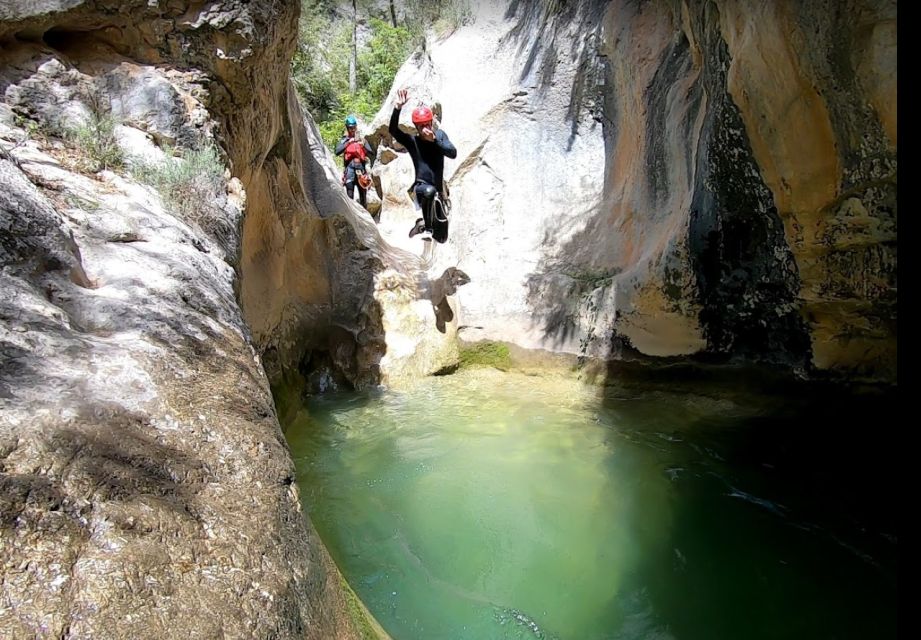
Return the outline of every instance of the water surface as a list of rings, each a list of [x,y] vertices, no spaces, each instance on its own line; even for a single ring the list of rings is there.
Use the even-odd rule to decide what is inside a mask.
[[[302,499],[318,531],[351,585],[394,639],[537,639],[579,640],[635,638],[895,638],[896,538],[887,495],[892,481],[875,460],[884,444],[868,431],[856,434],[843,423],[861,413],[838,404],[735,396],[713,390],[691,393],[588,388],[573,380],[531,377],[485,369],[432,378],[412,391],[336,395],[314,400],[286,430],[298,468]]]

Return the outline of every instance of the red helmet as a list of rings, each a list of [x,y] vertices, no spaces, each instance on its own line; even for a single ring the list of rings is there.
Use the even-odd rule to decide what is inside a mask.
[[[433,121],[433,113],[426,105],[421,105],[412,111],[412,122],[417,125]]]

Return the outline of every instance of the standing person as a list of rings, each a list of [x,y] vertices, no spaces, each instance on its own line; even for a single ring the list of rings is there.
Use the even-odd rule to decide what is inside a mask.
[[[433,229],[433,205],[436,194],[440,194],[444,200],[443,174],[444,170],[444,158],[456,158],[457,152],[444,130],[435,127],[432,110],[424,105],[417,106],[412,113],[412,121],[417,131],[416,136],[405,133],[398,127],[401,110],[408,100],[408,91],[401,88],[398,92],[388,130],[395,140],[407,149],[413,162],[415,173],[413,188],[417,201],[422,209],[423,218],[417,220],[408,236],[413,237],[418,234],[423,234],[423,239],[431,238]],[[443,237],[447,238],[447,230],[445,226]],[[445,240],[436,237],[440,242]]]
[[[367,168],[368,157],[373,153],[370,145],[357,134],[357,118],[353,115],[348,115],[345,120],[346,131],[337,145],[335,151],[336,156],[344,154],[344,167],[343,180],[349,199],[353,201],[355,188],[357,183],[360,205],[367,209],[367,190],[371,183]]]

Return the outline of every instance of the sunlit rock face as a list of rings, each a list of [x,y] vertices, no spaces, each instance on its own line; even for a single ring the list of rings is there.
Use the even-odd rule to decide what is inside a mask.
[[[394,85],[409,88],[411,101],[430,103],[460,153],[447,167],[453,198],[452,239],[437,255],[438,266],[460,266],[472,279],[459,293],[460,335],[467,339],[500,339],[531,348],[608,358],[641,357],[770,363],[806,374],[894,381],[896,357],[896,17],[895,2],[768,3],[755,9],[732,2],[700,3],[580,2],[549,9],[542,3],[475,3],[474,21],[432,44],[403,67]],[[410,162],[386,134],[390,103],[375,120],[375,136],[382,146],[375,172],[385,200],[381,224],[394,237],[405,234],[415,216],[404,193],[412,178]],[[402,125],[411,128],[406,108]]]
[[[287,101],[287,64],[296,34],[298,3],[4,2],[0,8],[0,492],[0,636],[15,638],[105,637],[110,638],[359,638],[338,574],[300,508],[293,467],[276,415],[261,354],[275,371],[310,346],[297,332],[312,321],[329,327],[331,266],[350,251],[362,252],[350,226],[325,222],[304,192],[312,187],[303,163],[312,158],[297,105]],[[161,198],[138,165],[183,167],[179,158],[207,145],[219,149],[214,189],[198,200]],[[111,170],[89,164],[95,153],[73,143],[74,132],[101,118],[112,118],[114,141],[127,163]],[[361,317],[358,306],[347,317]]]

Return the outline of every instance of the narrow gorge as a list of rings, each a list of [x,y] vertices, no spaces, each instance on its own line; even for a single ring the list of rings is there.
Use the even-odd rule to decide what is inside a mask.
[[[895,632],[897,544],[888,448],[901,434],[897,418],[897,6],[882,0],[635,2],[628,0],[448,2],[455,22],[433,21],[394,77],[388,96],[359,126],[373,149],[371,213],[345,195],[341,163],[300,101],[291,66],[305,18],[299,0],[2,0],[0,12],[0,636],[14,638],[598,638],[787,637]],[[459,152],[445,164],[451,205],[449,241],[428,244],[407,234],[418,215],[408,195],[414,164],[387,129],[399,88],[431,109]],[[418,2],[304,3],[399,23],[424,10]],[[722,615],[699,593],[707,590],[749,616]],[[565,594],[566,611],[543,611],[553,583]],[[721,563],[719,576],[696,582],[710,563]],[[775,626],[769,607],[798,624]],[[405,108],[400,126],[415,132]]]

